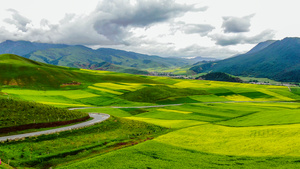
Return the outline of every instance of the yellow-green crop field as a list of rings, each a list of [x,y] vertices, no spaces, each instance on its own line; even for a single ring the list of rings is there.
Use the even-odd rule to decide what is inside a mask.
[[[102,135],[97,133],[97,140],[91,133],[88,137],[96,143],[98,138],[102,140],[101,145],[106,145],[105,138],[111,138],[113,143],[120,144],[117,135],[111,136],[110,133],[121,134],[123,139],[148,134],[148,130],[155,134],[158,129],[166,132],[146,139],[141,143],[115,149],[104,153],[80,154],[73,153],[68,154],[68,161],[59,163],[47,156],[48,162],[58,168],[300,168],[300,93],[298,88],[294,88],[290,91],[288,87],[278,86],[196,80],[189,80],[171,79],[163,77],[139,76],[156,83],[144,83],[135,81],[129,82],[112,82],[94,83],[83,89],[42,91],[11,88],[3,88],[2,92],[8,94],[3,96],[23,99],[63,107],[98,107],[94,108],[81,109],[82,112],[94,112],[109,114],[119,119],[119,128],[130,120],[130,130],[125,130],[132,135],[122,133],[122,130],[109,126],[111,131]],[[132,134],[131,130],[136,127],[134,121],[145,127]],[[104,131],[108,122],[102,122]],[[89,142],[85,141],[81,146],[88,146]],[[111,72],[100,72],[99,72],[108,76]],[[148,102],[144,97],[151,97]],[[99,71],[83,70],[97,73]],[[67,141],[58,136],[62,142]],[[30,143],[16,143],[21,145]],[[114,124],[115,120],[108,123]],[[37,141],[37,146],[41,146]],[[76,151],[76,147],[72,151]]]

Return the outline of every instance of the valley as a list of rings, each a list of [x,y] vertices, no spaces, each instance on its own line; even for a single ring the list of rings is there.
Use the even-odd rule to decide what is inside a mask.
[[[32,0],[1,1],[0,12],[0,169],[300,169],[300,25],[297,21],[300,14],[299,1],[228,0],[224,1],[200,0],[78,0],[74,1]]]
[[[299,107],[300,94],[299,87],[291,87],[281,86],[202,80],[174,79],[166,77],[136,75],[98,70],[72,69],[62,67],[50,66],[53,71],[66,72],[65,76],[76,77],[76,80],[60,79],[56,78],[55,85],[49,85],[45,78],[39,85],[35,85],[35,81],[26,80],[21,72],[11,77],[8,81],[16,80],[17,84],[7,83],[3,80],[0,97],[5,101],[10,99],[15,100],[23,104],[44,105],[52,110],[65,111],[69,108],[81,108],[75,111],[83,115],[90,113],[105,113],[111,116],[108,120],[85,128],[38,136],[12,141],[5,141],[0,144],[0,153],[2,162],[14,167],[53,168],[170,168],[199,168],[203,167],[230,168],[254,168],[269,168],[275,166],[281,166],[281,168],[299,168],[299,126],[300,122]],[[2,110],[14,109],[18,112],[19,107],[11,108],[5,107],[0,110],[9,117],[1,116],[2,121],[8,122],[8,118],[16,117],[11,120],[11,126],[18,126],[21,119]],[[34,61],[35,65],[26,65],[37,69],[50,67]],[[31,71],[31,79],[39,79],[41,71]],[[9,168],[8,165],[1,165],[2,168]],[[13,56],[14,59],[21,60],[17,56]],[[32,132],[30,129],[21,133]],[[10,58],[5,57],[2,62]],[[20,69],[16,66],[11,68]]]

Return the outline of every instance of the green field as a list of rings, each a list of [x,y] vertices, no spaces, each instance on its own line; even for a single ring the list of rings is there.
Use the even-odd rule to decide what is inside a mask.
[[[71,111],[64,109],[51,106],[38,103],[31,102],[25,101],[18,101],[10,99],[4,98],[0,98],[0,128],[10,127],[24,125],[29,124],[42,123],[46,123],[60,121],[65,121],[77,119],[88,116],[87,115],[87,113],[84,113],[76,111]]]
[[[125,147],[139,143],[164,133],[169,130],[162,127],[152,125],[147,123],[113,117],[102,123],[86,128],[72,131],[68,131],[60,133],[30,138],[23,141],[18,141],[0,144],[0,152],[2,161],[6,162],[10,161],[10,165],[15,166],[32,166],[36,168],[40,168],[44,166],[51,166],[85,157],[93,156]]]
[[[110,119],[102,123],[83,129],[20,140],[0,144],[0,154],[2,161],[14,167],[56,168],[300,168],[300,146],[299,142],[300,134],[300,89],[296,87],[289,88],[284,86],[258,85],[243,83],[237,83],[197,80],[170,79],[166,77],[139,76],[105,71],[85,70],[66,70],[86,75],[92,79],[77,79],[81,84],[77,86],[60,86],[62,82],[57,81],[58,87],[42,88],[33,85],[27,86],[3,85],[1,91],[1,97],[5,99],[15,99],[31,101],[25,103],[37,105],[41,103],[63,108],[76,107],[88,107],[81,110],[83,115],[89,112],[112,114]],[[23,120],[16,119],[9,124],[16,125]],[[140,107],[142,106],[163,106],[161,107]]]
[[[281,168],[299,168],[300,153],[299,150],[300,146],[299,142],[300,124],[299,103],[215,103],[205,104],[199,103],[197,104],[187,104],[180,106],[176,106],[160,108],[143,108],[144,112],[133,116],[126,110],[117,109],[118,113],[128,119],[132,119],[166,127],[176,129],[176,130],[164,135],[160,136],[153,140],[145,142],[133,147],[127,148],[96,157],[59,166],[59,168],[84,168],[88,166],[90,168],[175,168]],[[114,108],[106,108],[105,113],[114,112]],[[111,165],[115,160],[121,163],[115,164]],[[93,109],[96,111],[101,112],[101,109]],[[85,111],[92,111],[92,108]]]

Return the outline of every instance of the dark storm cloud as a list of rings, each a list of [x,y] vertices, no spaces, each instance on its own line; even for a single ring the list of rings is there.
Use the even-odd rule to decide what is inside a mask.
[[[26,28],[27,24],[29,24],[31,21],[25,17],[21,16],[18,11],[17,11],[13,9],[8,9],[12,14],[12,18],[7,18],[4,20],[5,22],[16,26],[16,28],[24,32],[25,32],[29,29]]]
[[[186,34],[199,34],[201,36],[205,36],[214,29],[216,28],[208,24],[187,24],[183,22],[175,22],[177,23],[172,24],[172,31],[174,32],[178,31],[181,31]]]
[[[270,40],[275,36],[275,32],[271,30],[266,30],[254,36],[246,36],[242,34],[234,35],[227,35],[217,34],[210,36],[212,39],[212,40],[216,41],[216,44],[223,46],[235,45],[240,44],[255,44],[263,41]]]
[[[147,27],[157,23],[168,21],[179,16],[181,16],[187,12],[192,11],[206,11],[207,7],[200,8],[196,8],[192,5],[184,5],[178,4],[173,1],[169,0],[138,0],[135,4],[131,4],[129,0],[115,1],[106,0],[100,3],[94,13],[97,18],[94,25],[94,29],[100,34],[103,35],[109,39],[115,41],[119,41],[123,38],[130,35],[130,28],[139,27]]]
[[[236,33],[245,32],[249,32],[250,30],[251,22],[250,24],[251,18],[255,15],[253,14],[251,15],[240,18],[238,17],[223,17],[223,21],[222,28],[224,28],[224,32],[227,33]]]

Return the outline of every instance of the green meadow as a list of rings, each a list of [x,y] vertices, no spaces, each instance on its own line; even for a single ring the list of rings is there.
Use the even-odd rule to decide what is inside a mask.
[[[7,142],[0,144],[0,154],[2,161],[13,167],[51,168],[300,168],[300,162],[300,90],[296,87],[290,88],[283,86],[260,85],[199,80],[172,79],[164,77],[141,76],[104,71],[84,70],[72,70],[81,73],[97,77],[97,80],[83,81],[79,86],[62,86],[50,89],[8,85],[3,86],[1,90],[1,99],[25,100],[29,103],[48,105],[63,108],[79,107],[87,109],[79,109],[84,115],[89,112],[109,114],[113,116],[109,120],[93,126],[77,130]]]
[[[33,102],[24,101],[20,101],[4,98],[0,98],[0,110],[1,108],[0,117],[0,128],[10,127],[37,123],[46,123],[60,121],[65,121],[79,119],[87,116],[87,114],[81,112],[68,110],[47,105]]]

